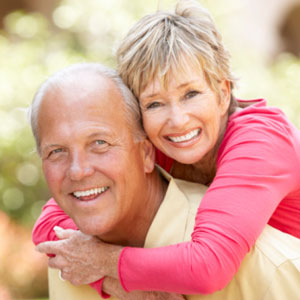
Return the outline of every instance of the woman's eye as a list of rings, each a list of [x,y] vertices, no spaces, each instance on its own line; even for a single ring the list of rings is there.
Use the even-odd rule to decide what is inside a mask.
[[[161,106],[161,103],[159,102],[152,102],[148,104],[147,103],[146,109],[153,109]]]
[[[184,99],[189,99],[194,97],[200,93],[197,91],[189,91],[189,92],[185,94]]]

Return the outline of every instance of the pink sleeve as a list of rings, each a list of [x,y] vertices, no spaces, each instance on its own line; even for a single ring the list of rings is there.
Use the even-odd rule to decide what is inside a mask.
[[[103,299],[107,299],[111,296],[103,291],[102,290],[102,286],[104,279],[104,277],[95,282],[90,284],[91,287],[94,288]]]
[[[77,227],[73,221],[58,205],[52,197],[44,206],[41,214],[37,220],[34,226],[32,234],[32,239],[35,245],[36,245],[42,242],[48,241],[57,240],[57,238],[53,229],[55,226],[59,226],[65,229],[73,229],[77,230]]]
[[[299,135],[296,145],[292,130],[272,124],[263,124],[259,122],[252,126],[246,123],[241,122],[228,129],[219,152],[217,174],[214,181],[203,198],[196,217],[194,230],[190,242],[160,248],[144,249],[127,247],[123,249],[119,261],[119,277],[124,289],[128,291],[137,290],[158,290],[183,294],[206,294],[224,288],[237,271],[242,260],[256,240],[282,199],[299,188],[300,174],[299,168],[300,160],[296,150],[299,149]]]

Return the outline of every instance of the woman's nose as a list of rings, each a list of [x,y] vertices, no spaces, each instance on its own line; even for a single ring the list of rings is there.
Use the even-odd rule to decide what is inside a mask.
[[[188,113],[184,110],[184,108],[179,105],[174,105],[169,112],[169,123],[172,127],[176,128],[180,128],[184,127],[189,120],[189,117]]]

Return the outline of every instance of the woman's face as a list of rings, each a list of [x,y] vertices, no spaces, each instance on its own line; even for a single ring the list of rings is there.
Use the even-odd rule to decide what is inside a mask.
[[[207,154],[212,151],[218,140],[219,136],[226,125],[227,111],[230,100],[230,86],[229,82],[224,80],[220,84],[220,97],[211,89],[201,68],[192,66],[187,66],[184,72],[178,70],[169,74],[169,81],[165,89],[158,77],[147,85],[139,97],[142,112],[145,131],[154,145],[168,156],[181,163],[186,164],[194,164],[200,161]]]

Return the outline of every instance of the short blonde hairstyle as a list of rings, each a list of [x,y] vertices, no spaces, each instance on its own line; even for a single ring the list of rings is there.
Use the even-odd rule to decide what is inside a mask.
[[[219,85],[221,80],[228,80],[231,84],[232,89],[234,86],[234,78],[230,69],[230,55],[223,45],[221,37],[209,12],[195,1],[191,0],[180,0],[176,5],[174,13],[161,11],[145,16],[133,26],[122,42],[117,52],[118,68],[119,74],[126,85],[133,91],[134,95],[138,98],[140,94],[151,81],[158,75],[164,83],[168,82],[169,71],[179,69],[183,70],[186,63],[194,63],[202,67],[207,80],[213,90],[220,96]]]

